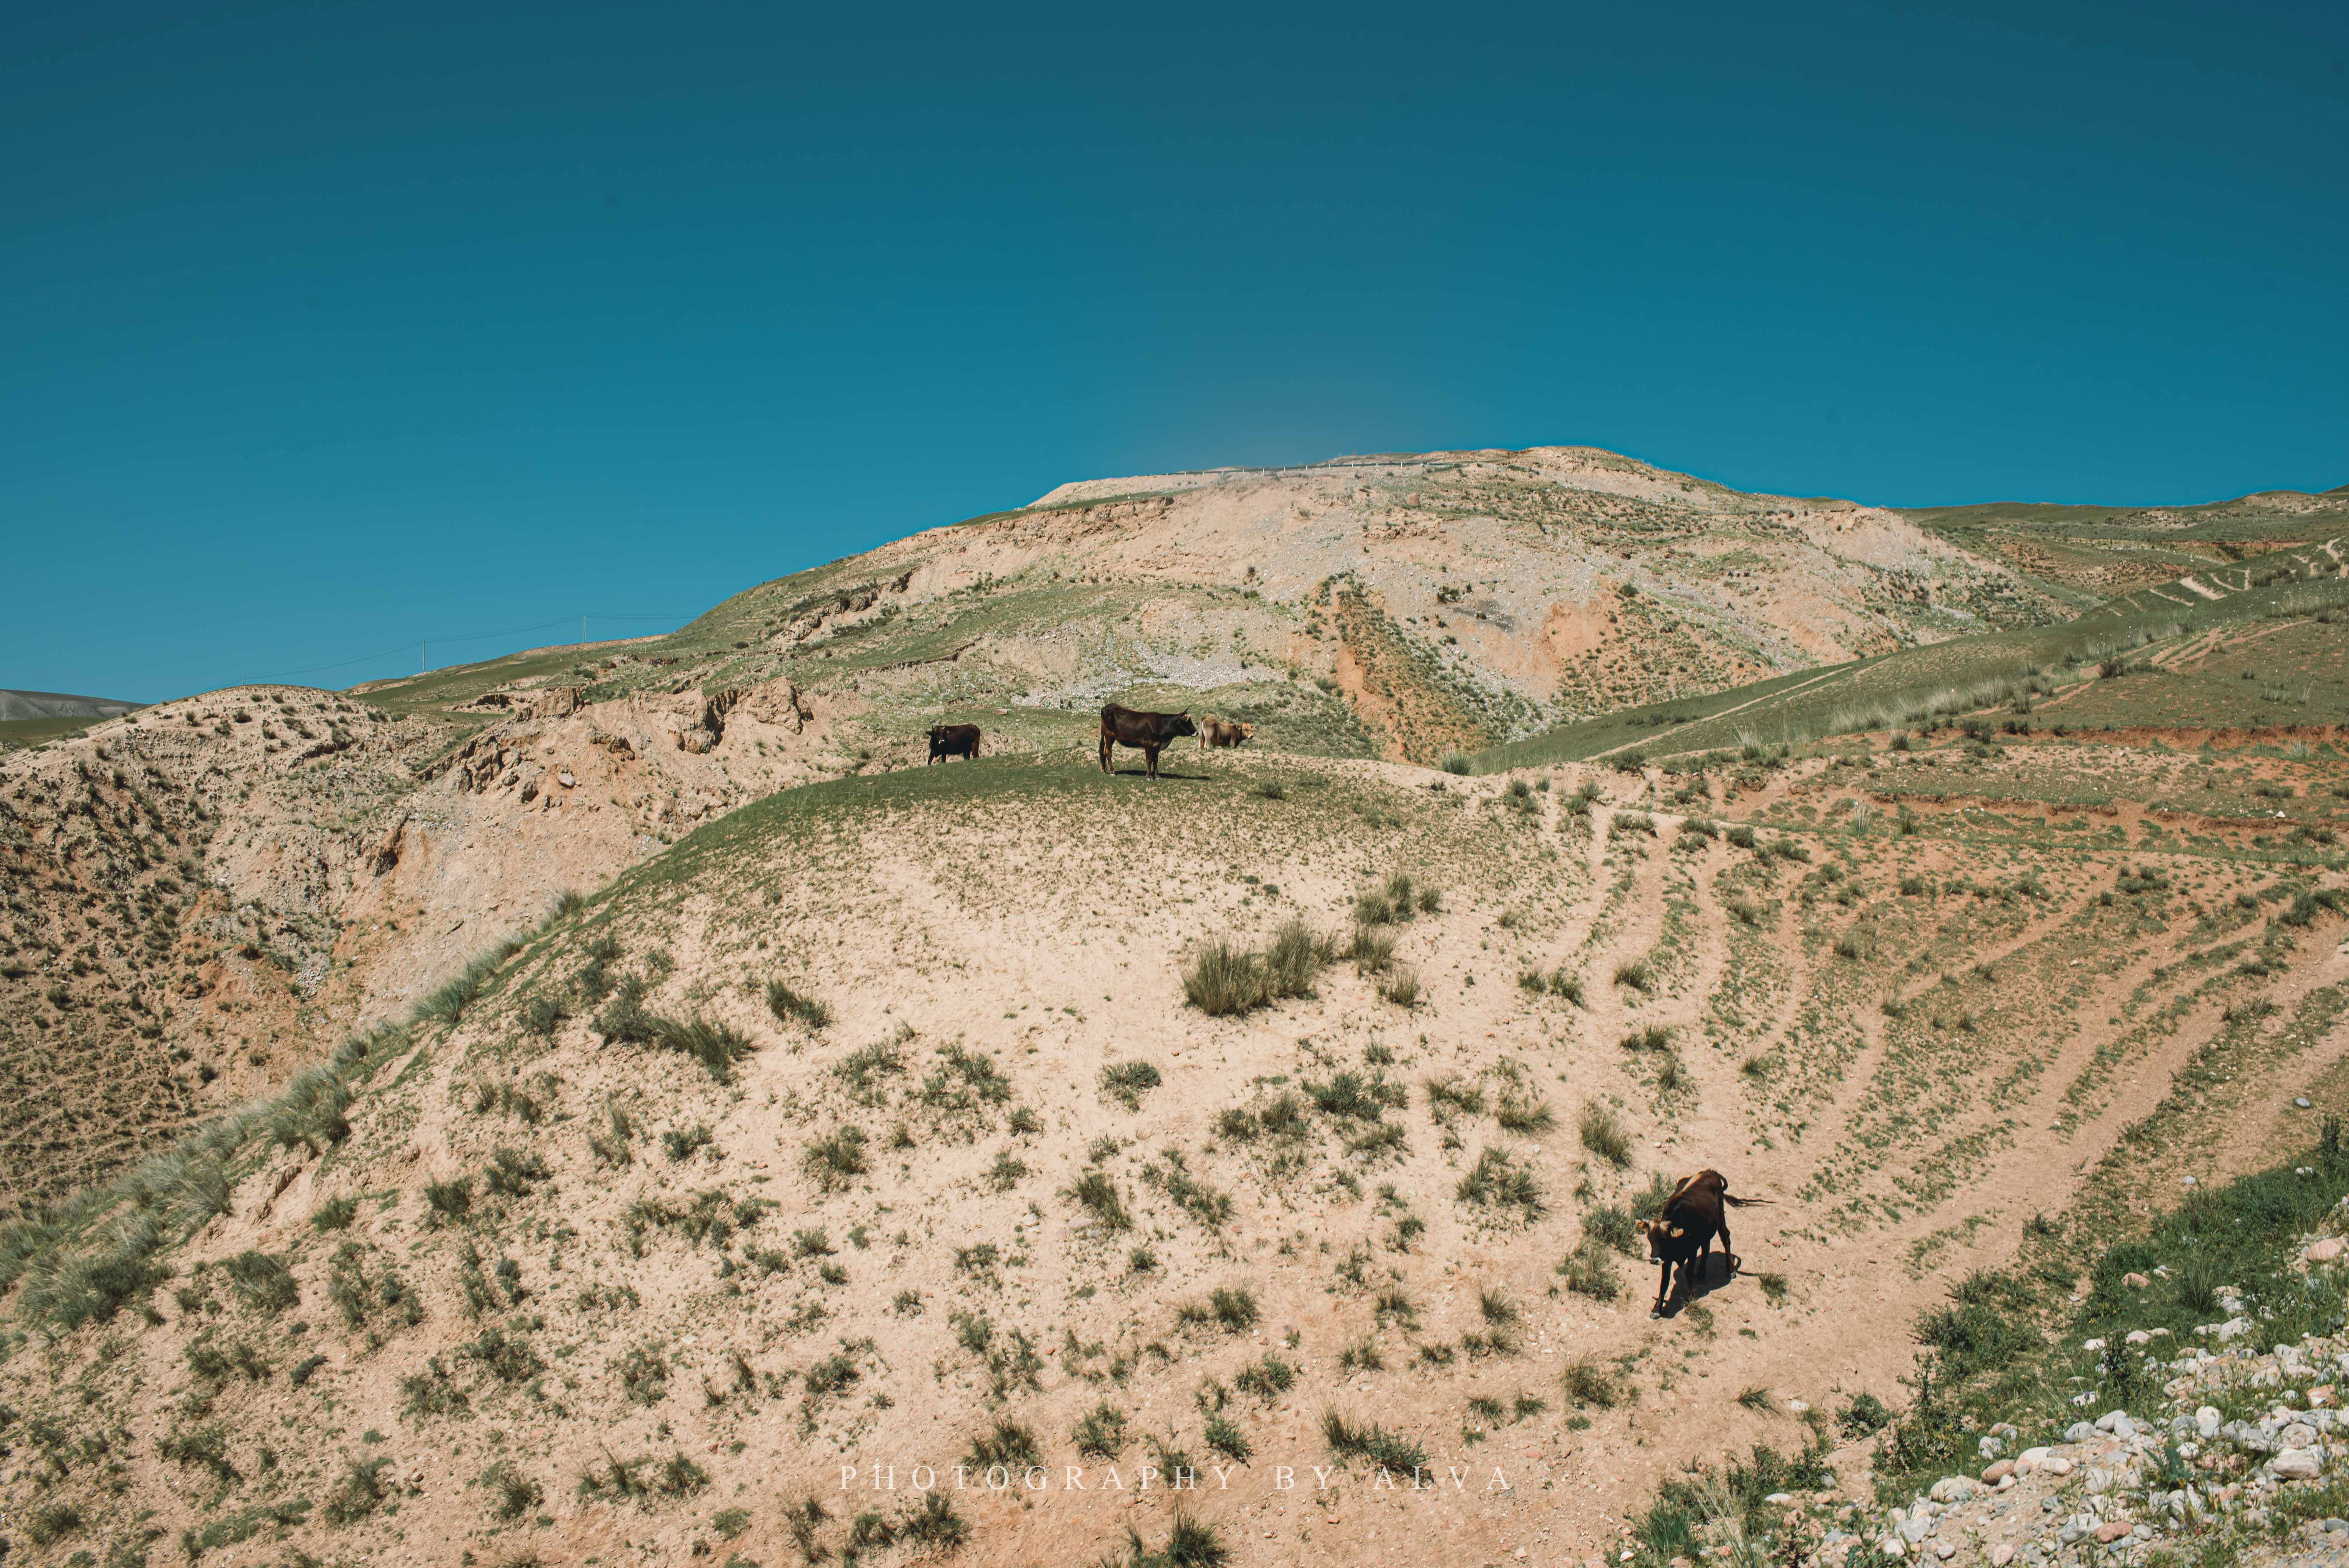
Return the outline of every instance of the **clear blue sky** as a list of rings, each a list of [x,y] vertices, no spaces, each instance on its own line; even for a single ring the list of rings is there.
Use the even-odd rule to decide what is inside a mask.
[[[302,678],[333,686],[415,667],[414,642],[597,613],[692,613],[750,583],[1086,477],[1389,449],[1593,442],[1744,488],[1921,505],[1986,499],[2191,500],[2349,480],[2349,6],[2128,5],[1171,7],[222,5],[181,10],[99,4],[7,6],[0,61],[0,685],[151,699],[409,645]],[[553,628],[436,648],[434,664],[562,637]]]

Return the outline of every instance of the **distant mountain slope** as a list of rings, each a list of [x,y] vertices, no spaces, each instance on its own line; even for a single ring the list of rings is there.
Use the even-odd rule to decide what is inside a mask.
[[[675,674],[713,688],[788,677],[805,686],[850,682],[874,707],[1085,710],[1110,697],[1154,689],[1268,719],[1338,707],[1313,722],[1325,732],[1358,725],[1379,755],[1426,762],[1589,715],[1993,628],[2034,625],[2066,617],[2067,603],[2003,563],[1974,556],[1892,511],[1845,502],[1749,495],[1588,448],[1350,458],[1293,468],[1227,469],[1092,480],[1061,486],[1030,505],[928,531],[737,594],[667,642],[686,665]]]
[[[2008,502],[1903,510],[1904,517],[1976,554],[2005,562],[2060,594],[2075,594],[2081,606],[2255,555],[2313,542],[2349,529],[2349,485],[2319,493],[2274,490],[2202,505],[2132,507]]]
[[[0,722],[67,717],[111,717],[135,710],[143,705],[112,699],[46,692],[0,689]]]

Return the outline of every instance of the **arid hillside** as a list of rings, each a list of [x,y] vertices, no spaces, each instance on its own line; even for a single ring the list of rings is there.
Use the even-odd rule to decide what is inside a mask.
[[[1871,1497],[1993,1435],[1920,1389],[1912,1326],[1995,1298],[2025,1327],[1919,1330],[1961,1377],[2065,1346],[2064,1302],[2108,1304],[2102,1249],[2166,1226],[2178,1196],[2313,1147],[2349,1106],[2349,607],[2337,533],[2143,586],[2072,619],[2058,589],[1892,511],[1742,496],[1599,453],[1559,448],[1100,481],[745,592],[672,637],[535,652],[345,693],[237,687],[106,718],[0,759],[0,1541],[43,1563],[832,1563],[1619,1562],[1736,1555],[1728,1513],[1655,1522],[1691,1464],[1737,1460],[1738,1518],[1794,1507],[1850,1550]],[[1736,1254],[1661,1318],[1636,1222],[1701,1168],[1730,1178]],[[1252,721],[1247,748],[1171,750],[1162,780],[1097,768],[1094,710],[1109,698]],[[2053,1430],[2127,1367],[2043,1367]],[[926,727],[980,724],[980,759],[926,767]],[[2222,1299],[2200,1264],[2178,1276],[2181,1314]]]
[[[0,933],[0,1068],[21,1091],[0,1119],[0,1205],[50,1200],[287,1076],[335,1033],[402,1012],[489,944],[532,924],[560,892],[594,888],[696,826],[781,788],[922,761],[922,731],[941,717],[983,723],[995,748],[1074,744],[1103,699],[1192,707],[1256,723],[1258,745],[1289,753],[1435,760],[1648,696],[1709,694],[1770,673],[2054,614],[2049,597],[1882,511],[1744,495],[1586,449],[1361,459],[1285,470],[1228,470],[1066,485],[1029,508],[936,531],[741,593],[670,638],[536,652],[336,695],[290,687],[233,688],[101,720],[63,719],[0,762],[0,863],[12,918]]]
[[[1797,1417],[1868,1394],[1897,1404],[1912,1350],[1901,1327],[1962,1271],[2013,1253],[2034,1225],[2081,1240],[2153,1212],[2178,1184],[2257,1164],[2300,1123],[2349,1102],[2336,826],[2348,780],[2332,747],[2171,754],[1947,730],[1930,739],[1467,780],[1384,763],[1191,753],[1158,785],[1053,750],[790,789],[719,819],[481,964],[409,1023],[361,1036],[290,1095],[9,1241],[26,1342],[0,1371],[18,1451],[7,1511],[57,1522],[50,1550],[240,1546],[349,1562],[470,1549],[480,1560],[917,1558],[957,1542],[971,1562],[1089,1561],[1135,1530],[1162,1543],[1179,1501],[1242,1562],[1586,1560],[1684,1460],[1807,1436]],[[1707,1164],[1773,1206],[1736,1217],[1744,1273],[1659,1322],[1628,1229],[1653,1184]],[[2169,804],[2199,797],[2268,801],[2308,830],[2283,845],[2271,816]],[[989,1491],[988,1466],[1035,1460],[1042,1485]],[[1181,1464],[1208,1478],[1198,1491],[1137,1489]],[[1381,1485],[1422,1459],[1454,1490]]]

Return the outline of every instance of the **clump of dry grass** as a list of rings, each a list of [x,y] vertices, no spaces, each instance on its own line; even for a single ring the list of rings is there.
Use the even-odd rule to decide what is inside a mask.
[[[1300,921],[1290,921],[1279,928],[1268,946],[1257,952],[1235,947],[1222,939],[1201,947],[1182,976],[1186,1002],[1211,1016],[1238,1016],[1288,998],[1312,996],[1315,980],[1332,956],[1329,944],[1314,935]]]

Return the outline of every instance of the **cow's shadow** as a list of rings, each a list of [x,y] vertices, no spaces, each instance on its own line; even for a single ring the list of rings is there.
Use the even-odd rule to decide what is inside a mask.
[[[1175,781],[1204,781],[1208,776],[1202,774],[1185,774],[1171,769],[1162,761],[1157,779]],[[1118,768],[1113,770],[1112,777],[1147,778],[1147,770],[1145,766],[1135,766],[1131,768]]]
[[[1741,1260],[1716,1249],[1706,1255],[1701,1268],[1692,1263],[1685,1271],[1685,1284],[1677,1278],[1674,1284],[1681,1286],[1682,1294],[1668,1301],[1659,1317],[1669,1318],[1676,1316],[1688,1305],[1724,1287],[1739,1275]]]

